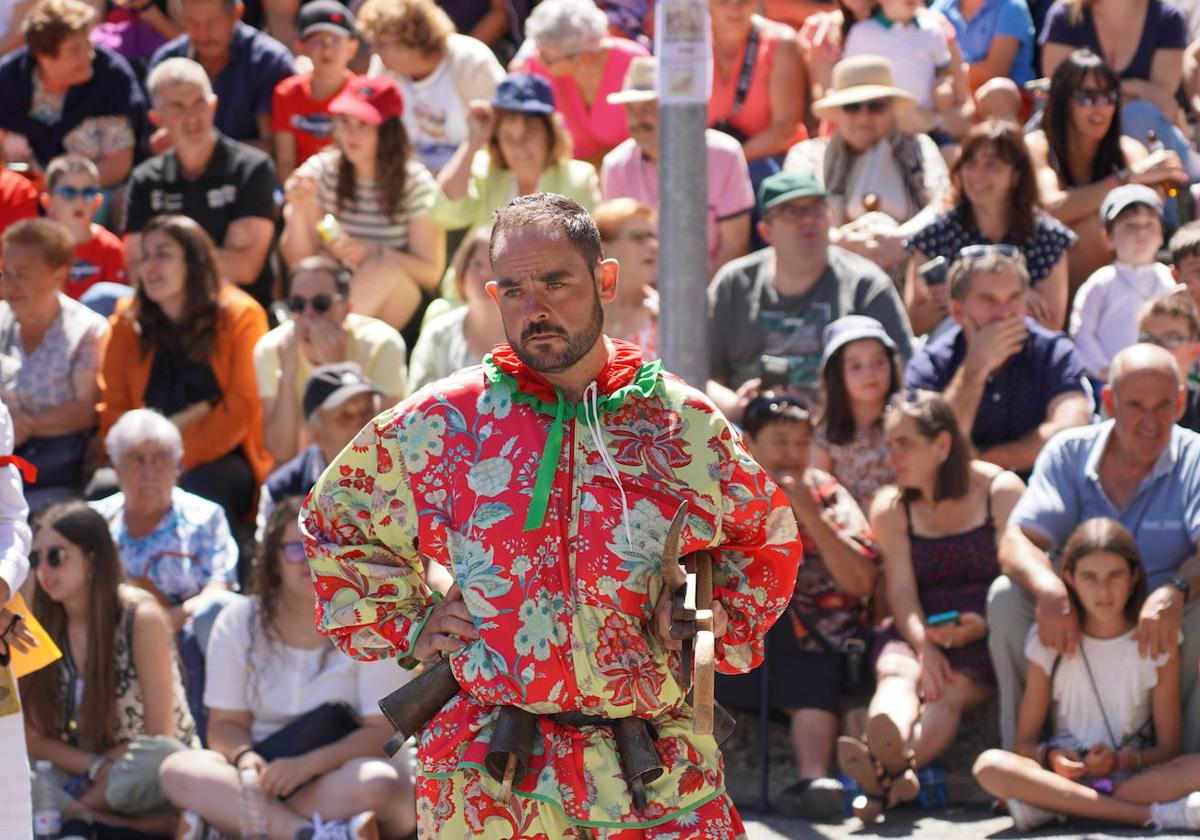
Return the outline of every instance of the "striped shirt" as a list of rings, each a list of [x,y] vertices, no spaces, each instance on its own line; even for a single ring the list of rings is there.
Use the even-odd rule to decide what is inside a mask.
[[[318,184],[318,198],[325,212],[334,214],[348,236],[372,242],[377,242],[401,251],[408,250],[408,225],[411,218],[429,214],[436,194],[436,184],[431,174],[421,163],[411,159],[407,162],[403,200],[399,203],[395,218],[387,219],[380,207],[375,183],[356,179],[355,200],[337,212],[337,174],[341,151],[330,149],[309,157],[299,168],[299,172],[316,177]]]

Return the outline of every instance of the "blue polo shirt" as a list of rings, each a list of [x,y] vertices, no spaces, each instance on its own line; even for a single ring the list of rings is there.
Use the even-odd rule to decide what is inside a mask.
[[[1062,333],[1047,330],[1031,318],[1025,318],[1029,336],[1021,350],[988,378],[971,433],[972,442],[979,451],[1019,439],[1044,422],[1048,405],[1060,394],[1073,391],[1087,393],[1083,385],[1085,368],[1070,339]],[[961,327],[956,324],[930,341],[908,364],[906,378],[908,387],[943,392],[964,360],[968,346]]]
[[[279,41],[239,20],[230,47],[230,61],[212,83],[218,102],[215,118],[216,127],[225,135],[235,140],[243,141],[259,139],[258,116],[271,113],[274,89],[277,83],[295,74],[293,55]],[[195,58],[187,33],[159,47],[151,59],[147,73],[163,60],[174,57]]]
[[[932,8],[943,13],[955,28],[956,36],[966,62],[973,64],[982,61],[987,57],[994,37],[999,35],[1015,37],[1018,42],[1018,49],[1007,74],[1017,85],[1023,85],[1033,78],[1033,58],[1036,35],[1028,3],[1024,0],[987,0],[970,22],[965,19],[961,10],[961,0],[935,0]]]
[[[1027,488],[1008,520],[1050,540],[1052,554],[1058,554],[1077,525],[1093,517],[1116,518],[1131,531],[1136,541],[1151,589],[1175,577],[1182,562],[1195,552],[1200,533],[1200,435],[1175,424],[1169,443],[1125,510],[1118,510],[1105,494],[1097,471],[1115,422],[1110,420],[1097,425],[1072,428],[1058,433],[1040,452]]]

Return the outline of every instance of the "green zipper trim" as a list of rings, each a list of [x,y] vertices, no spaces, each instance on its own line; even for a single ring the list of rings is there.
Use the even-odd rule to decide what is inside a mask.
[[[619,830],[626,829],[643,829],[655,827],[679,818],[683,815],[694,811],[725,794],[726,788],[722,786],[717,790],[686,807],[675,810],[654,820],[636,823],[580,820],[569,816],[559,801],[545,795],[534,793],[528,793],[514,789],[512,794],[526,800],[533,800],[556,808],[569,823],[581,826]],[[455,771],[449,772],[418,773],[421,777],[437,780],[445,780],[452,779],[461,774]],[[477,762],[460,762],[459,768],[469,767],[490,778],[485,767]]]
[[[512,403],[525,405],[553,419],[542,454],[527,516],[523,527],[524,531],[536,530],[543,525],[563,440],[566,420],[582,420],[587,426],[598,421],[598,417],[590,416],[590,406],[584,401],[569,404],[558,387],[554,386],[556,401],[552,403],[521,390],[515,378],[501,370],[489,352],[482,361],[485,374],[490,384],[505,383],[510,387]],[[597,403],[600,414],[609,414],[619,409],[627,398],[634,394],[647,398],[656,392],[661,381],[662,361],[656,360],[642,365],[631,382],[606,395],[599,396]]]

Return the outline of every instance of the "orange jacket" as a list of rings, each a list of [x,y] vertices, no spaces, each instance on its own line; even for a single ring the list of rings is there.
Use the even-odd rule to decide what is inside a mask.
[[[223,396],[210,412],[182,429],[184,470],[218,459],[240,443],[259,484],[264,480],[273,464],[262,437],[263,415],[256,384],[253,351],[257,340],[268,331],[265,310],[251,296],[231,285],[224,284],[220,291],[216,341],[209,362]],[[110,320],[111,330],[104,358],[101,377],[100,429],[104,435],[124,412],[144,406],[144,393],[148,383],[155,351],[142,354],[132,320],[126,314],[133,300],[121,301]]]

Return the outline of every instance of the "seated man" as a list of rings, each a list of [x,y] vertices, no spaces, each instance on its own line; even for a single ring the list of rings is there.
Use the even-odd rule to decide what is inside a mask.
[[[1141,655],[1152,658],[1176,650],[1183,630],[1180,690],[1185,704],[1183,715],[1183,752],[1200,751],[1200,693],[1194,690],[1200,658],[1200,614],[1192,598],[1200,584],[1200,436],[1175,424],[1184,411],[1185,389],[1175,361],[1166,349],[1137,343],[1116,354],[1102,397],[1109,421],[1061,433],[1039,455],[1026,492],[1012,512],[1000,543],[999,560],[1004,574],[990,588],[988,606],[989,645],[1000,693],[1002,743],[1009,750],[1014,745],[1017,709],[1024,689],[1026,635],[1035,619],[1041,643],[1066,654],[1076,649],[1081,636],[1078,613],[1051,561],[1080,522],[1097,517],[1117,518],[1134,535],[1148,580],[1149,594],[1141,608],[1136,631]]]
[[[277,464],[292,458],[302,449],[307,411],[301,412],[305,388],[318,365],[352,361],[381,394],[386,405],[397,403],[406,390],[406,349],[400,334],[385,322],[349,311],[349,273],[340,263],[325,254],[301,259],[291,274],[288,304],[292,319],[262,336],[255,348],[255,364],[259,395],[263,404],[265,442]]]
[[[758,201],[762,217],[757,230],[769,246],[735,260],[720,269],[709,288],[710,377],[706,392],[728,418],[738,424],[745,406],[762,387],[786,388],[813,397],[817,386],[822,355],[822,335],[826,325],[848,314],[863,314],[879,320],[905,359],[910,356],[912,337],[906,312],[892,281],[873,263],[829,243],[830,220],[825,191],[813,174],[784,172],[768,176],[760,185]],[[764,374],[775,376],[764,382]]]
[[[983,459],[1022,474],[1029,472],[1044,444],[1059,430],[1089,423],[1092,408],[1086,385],[1084,366],[1070,340],[1063,333],[1051,332],[1026,315],[1025,293],[1029,283],[1028,271],[1014,246],[976,245],[967,248],[950,269],[951,316],[957,324],[931,340],[909,363],[906,374],[908,388],[943,392],[963,429],[970,429],[972,442]]]
[[[138,165],[131,175],[125,228],[127,264],[131,280],[135,282],[142,252],[140,232],[151,217],[167,213],[181,213],[198,222],[216,243],[222,278],[240,286],[266,308],[270,303],[271,276],[266,259],[273,241],[278,185],[270,156],[233,140],[215,129],[212,116],[219,104],[202,66],[188,58],[176,58],[160,63],[148,76],[147,85],[153,105],[152,120],[171,136],[171,149]]]
[[[381,409],[381,392],[375,384],[364,376],[359,365],[353,361],[318,366],[307,380],[303,398],[304,416],[314,441],[293,458],[272,471],[261,488],[256,525],[256,539],[261,542],[268,520],[278,501],[290,496],[306,497],[328,464]]]
[[[600,172],[602,197],[607,200],[624,197],[633,198],[654,208],[659,206],[658,160],[660,148],[660,123],[656,77],[656,58],[639,56],[630,63],[622,90],[606,96],[609,104],[624,104],[630,137],[605,155]],[[707,235],[710,275],[727,262],[749,252],[751,213],[754,207],[754,196],[747,163],[739,142],[724,132],[708,129],[704,132],[708,169]]]

